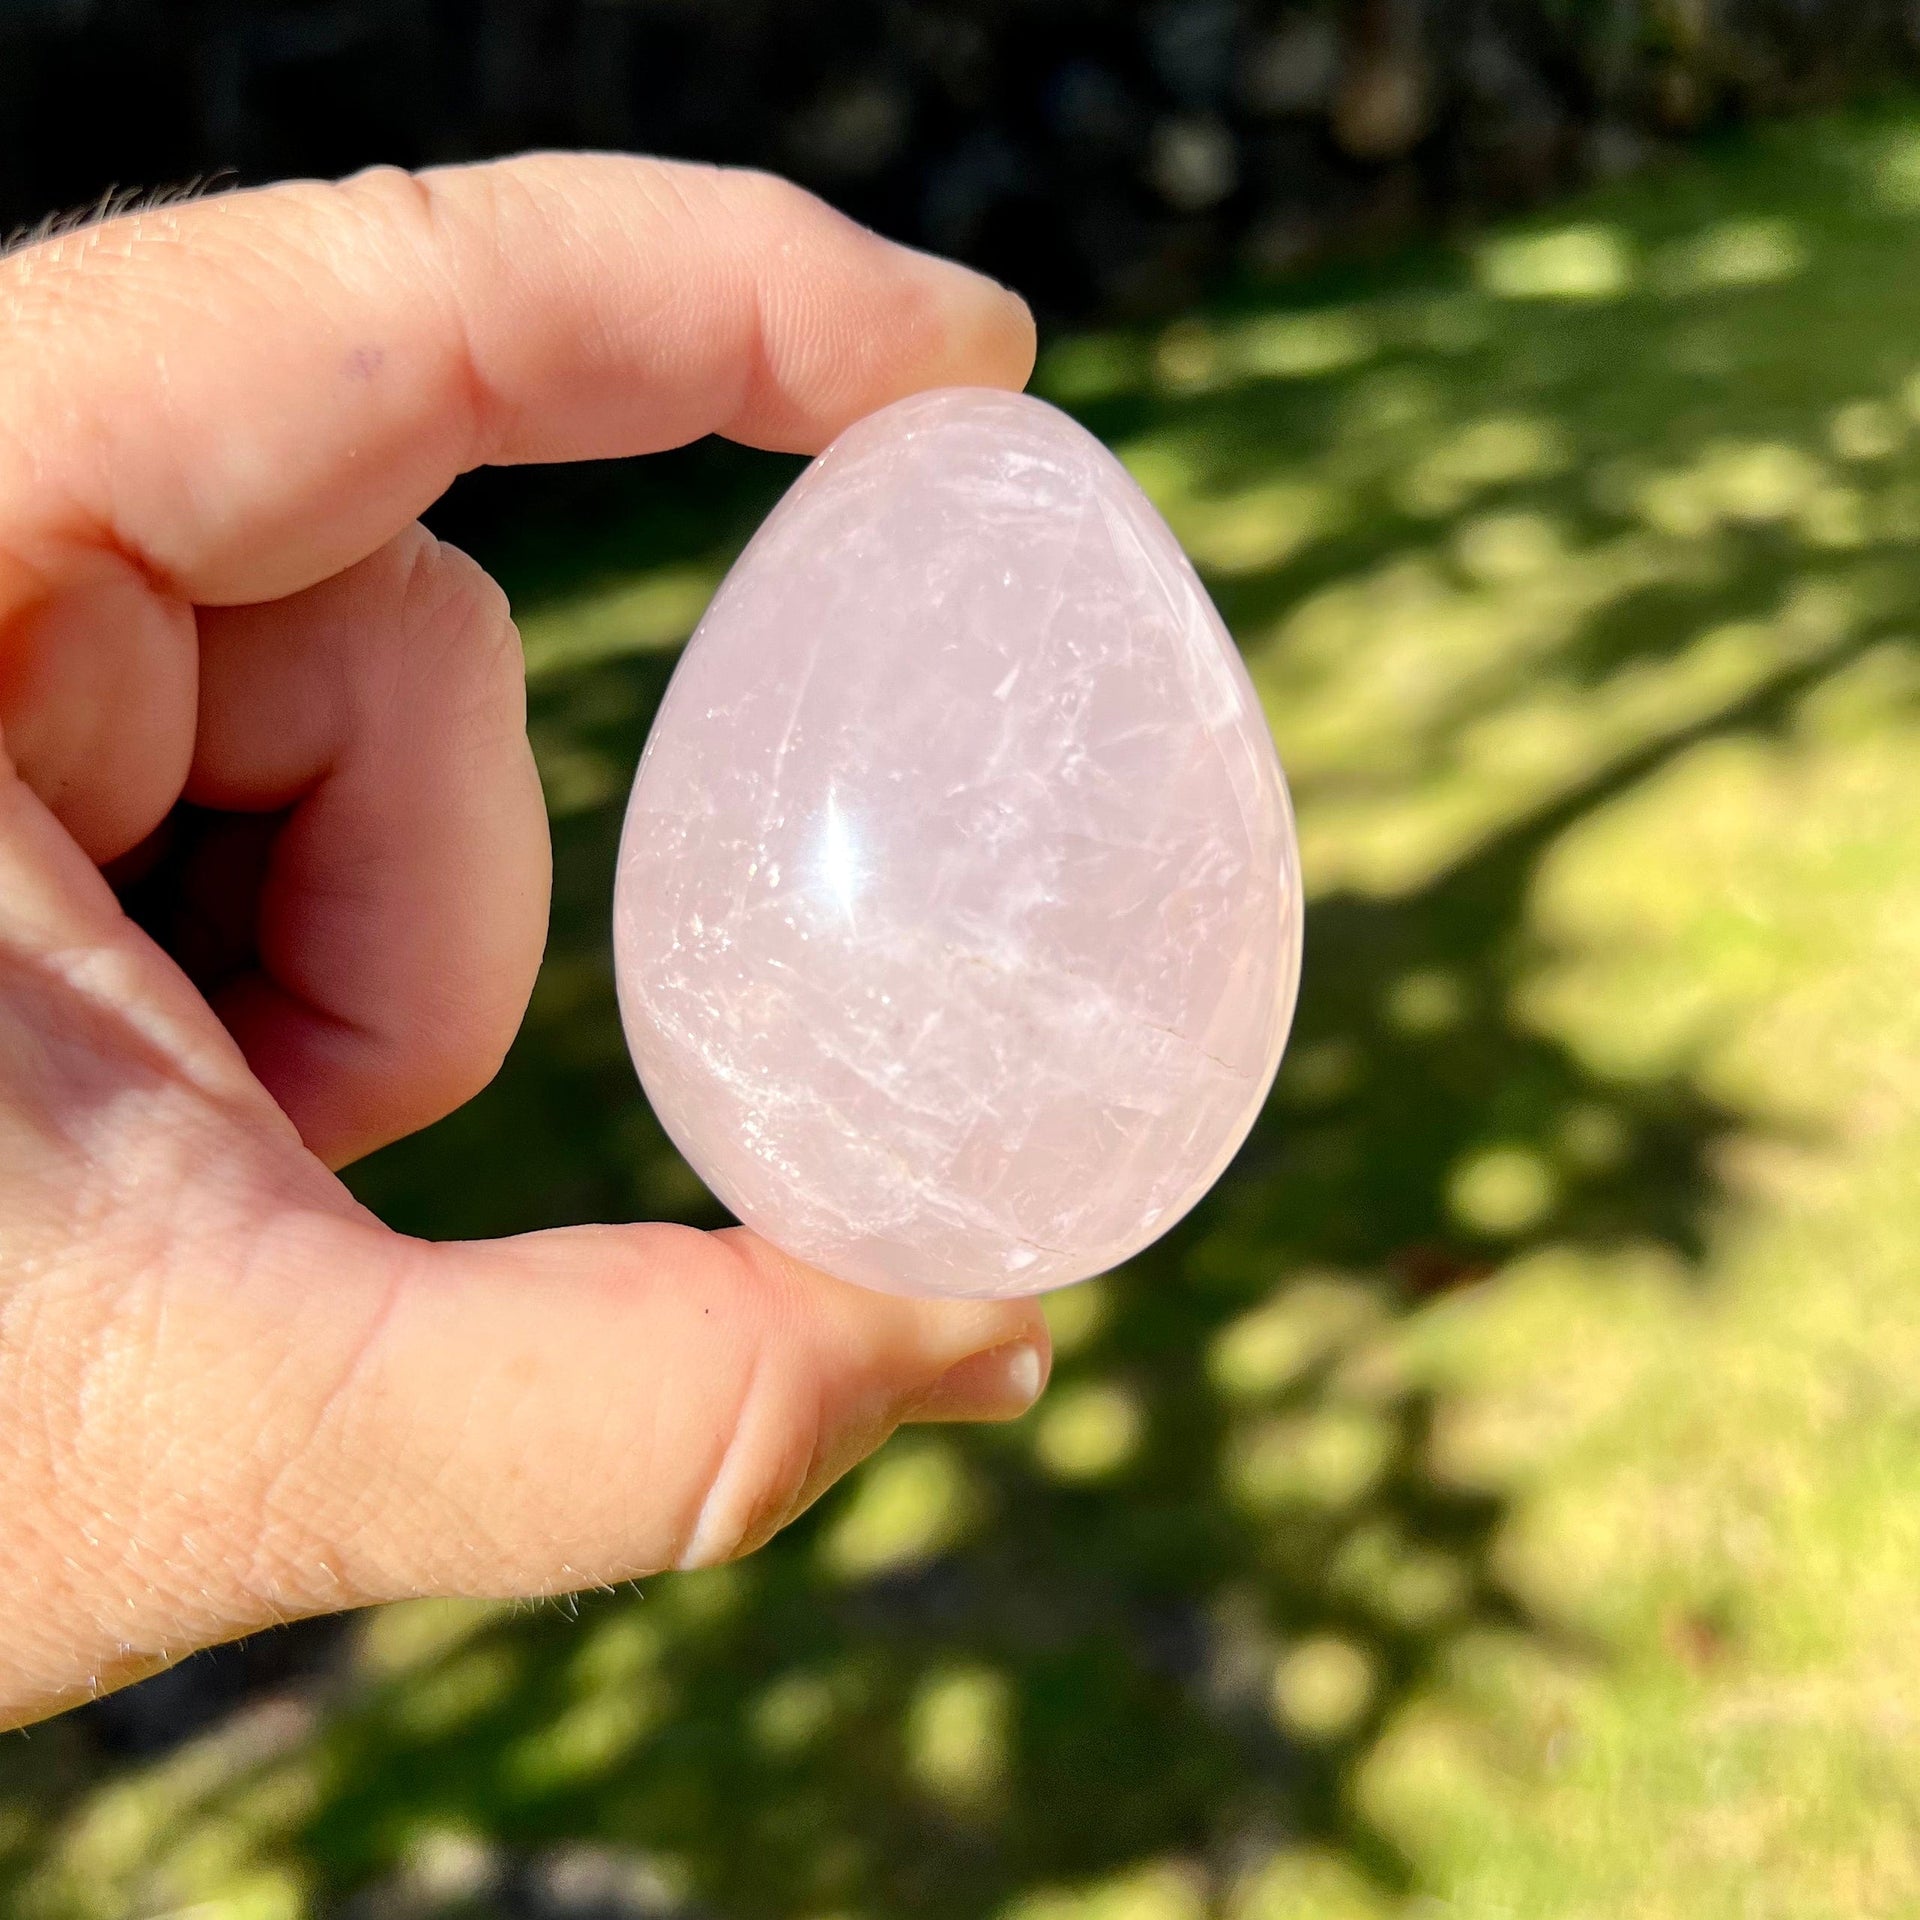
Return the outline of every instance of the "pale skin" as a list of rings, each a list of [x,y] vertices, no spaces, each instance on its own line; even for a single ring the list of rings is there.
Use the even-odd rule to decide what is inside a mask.
[[[549,854],[514,627],[499,589],[416,520],[459,472],[480,465],[637,455],[715,432],[756,446],[808,452],[875,406],[934,384],[1022,385],[1034,347],[1023,304],[979,276],[889,245],[773,179],[620,157],[543,156],[486,167],[290,186],[132,216],[44,242],[0,262],[0,1726],[24,1723],[269,1622],[416,1595],[547,1595],[750,1551],[905,1420],[1010,1418],[1033,1400],[1048,1365],[1044,1322],[1031,1303],[910,1302],[867,1293],[800,1266],[749,1234],[630,1224],[442,1246],[396,1236],[355,1203],[334,1170],[450,1111],[492,1077],[525,1009],[545,939]],[[269,823],[264,872],[211,846],[139,930],[116,894],[181,800]],[[242,959],[203,994],[169,952],[212,920],[239,934]]]

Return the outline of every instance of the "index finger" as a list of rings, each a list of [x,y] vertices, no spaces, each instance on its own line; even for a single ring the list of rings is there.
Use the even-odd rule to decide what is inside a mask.
[[[46,580],[65,551],[106,548],[129,557],[168,594],[206,604],[247,604],[300,590],[367,556],[412,520],[462,471],[480,464],[602,458],[652,451],[717,432],[758,446],[808,452],[860,414],[926,385],[1023,383],[1033,361],[1032,323],[1019,299],[969,271],[888,243],[771,176],[622,156],[552,154],[415,175],[381,169],[335,185],[298,183],[135,215],[30,247],[0,265],[0,548]]]

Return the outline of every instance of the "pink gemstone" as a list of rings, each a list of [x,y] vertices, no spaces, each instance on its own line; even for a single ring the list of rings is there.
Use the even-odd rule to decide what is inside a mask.
[[[1170,531],[1112,455],[1068,417],[1029,396],[951,389],[907,399],[853,426],[809,468],[766,521],[717,594],[676,671],[638,771],[621,850],[615,907],[617,969],[626,1032],[650,1101],[689,1162],[736,1216],[791,1253],[846,1279],[905,1294],[1011,1295],[1053,1288],[1115,1266],[1163,1233],[1209,1189],[1246,1136],[1274,1077],[1293,1010],[1302,936],[1297,850],[1281,767],[1240,657]]]

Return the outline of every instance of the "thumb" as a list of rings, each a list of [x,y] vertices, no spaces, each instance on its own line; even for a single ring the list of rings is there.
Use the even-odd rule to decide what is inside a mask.
[[[392,1234],[362,1213],[323,1206],[281,1213],[244,1234],[245,1258],[199,1260],[177,1242],[160,1270],[42,1302],[33,1343],[41,1409],[0,1478],[1,1509],[14,1519],[0,1601],[0,1727],[137,1677],[204,1645],[291,1617],[417,1595],[539,1596],[732,1557],[761,1543],[904,1420],[1011,1418],[1036,1397],[1049,1364],[1044,1321],[1033,1302],[919,1302],[866,1292],[799,1265],[750,1234],[659,1226],[574,1228],[492,1243],[430,1245]]]
[[[411,1246],[412,1266],[306,1454],[277,1524],[315,1539],[356,1601],[423,1591],[531,1595],[732,1558],[759,1545],[908,1418],[995,1419],[1022,1413],[1038,1394],[1048,1365],[1045,1323],[1035,1303],[909,1301],[867,1292],[800,1265],[744,1229],[714,1234],[660,1226],[568,1229],[490,1244]]]

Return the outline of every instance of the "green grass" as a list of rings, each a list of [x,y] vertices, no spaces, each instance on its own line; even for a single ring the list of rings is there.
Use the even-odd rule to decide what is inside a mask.
[[[486,1914],[517,1881],[737,1920],[1350,1920],[1381,1915],[1787,1917],[1920,1914],[1920,993],[1920,114],[1783,126],[1482,242],[1222,306],[1164,331],[1059,341],[1039,383],[1119,448],[1193,548],[1248,655],[1296,789],[1311,892],[1306,985],[1294,1045],[1263,1124],[1217,1192],[1159,1248],[1054,1303],[1061,1359],[1048,1402],[1012,1430],[902,1439],[754,1562],[538,1612],[421,1603],[366,1619],[341,1678],[308,1702],[259,1708],[157,1763],[103,1773],[70,1727],[0,1745],[0,1903],[24,1920],[281,1920],[311,1912]],[[714,1217],[638,1102],[617,1033],[605,934],[618,805],[677,639],[787,467],[702,454],[631,520],[498,556],[522,607],[559,862],[555,941],[524,1037],[497,1086],[452,1121],[361,1169],[358,1189],[397,1225],[457,1235],[638,1213]]]

